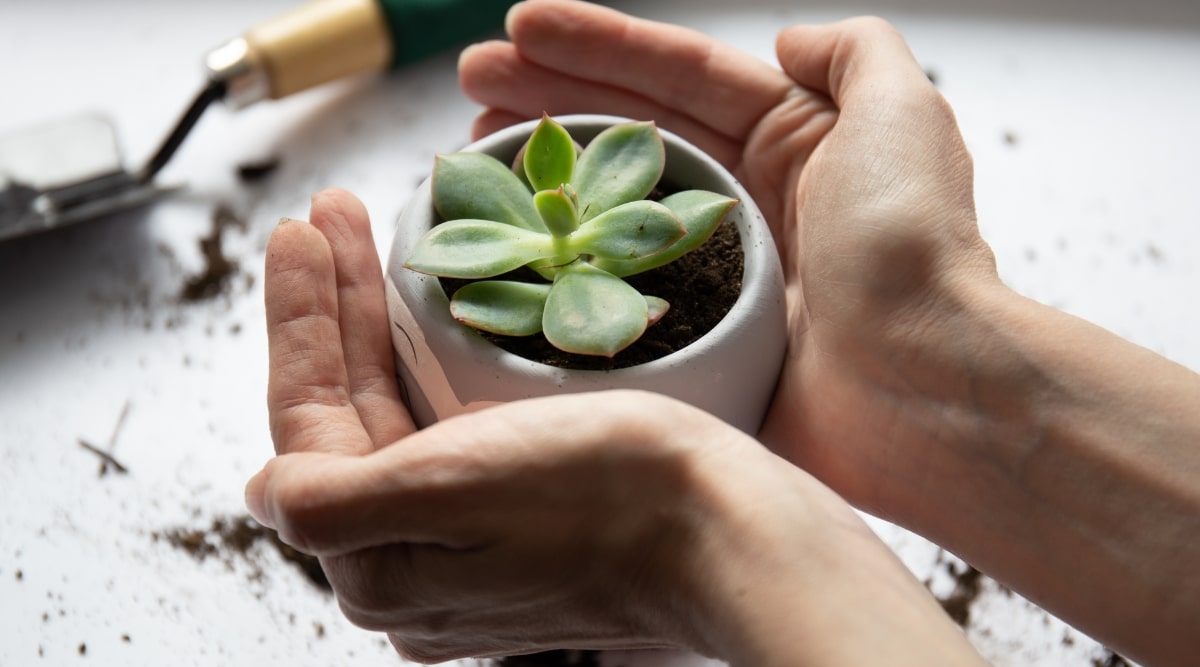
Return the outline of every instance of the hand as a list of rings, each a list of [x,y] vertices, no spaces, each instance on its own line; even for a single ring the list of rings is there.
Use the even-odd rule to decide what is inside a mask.
[[[1200,580],[1192,572],[1200,552],[1200,496],[1193,481],[1200,472],[1200,377],[1081,320],[1021,298],[1000,284],[991,252],[979,236],[973,204],[972,164],[950,111],[895,30],[877,18],[788,28],[775,41],[781,71],[687,29],[639,20],[585,2],[530,0],[513,7],[507,27],[512,42],[490,42],[465,51],[460,61],[460,83],[469,96],[488,107],[475,123],[475,135],[546,113],[609,113],[656,121],[708,150],[734,172],[754,196],[773,228],[789,286],[790,347],[774,403],[760,433],[765,442],[860,507],[911,528],[946,547],[1109,645],[1147,661],[1184,665],[1198,650],[1187,622],[1200,612]]]
[[[919,583],[840,499],[805,473],[777,459],[755,441],[699,410],[660,396],[630,392],[573,395],[520,402],[445,421],[415,434],[395,385],[380,269],[363,206],[345,192],[326,191],[313,198],[312,225],[290,220],[277,227],[268,248],[266,291],[271,367],[268,403],[277,455],[247,486],[247,503],[255,517],[299,549],[319,556],[347,618],[364,627],[386,632],[403,656],[428,663],[469,656],[508,655],[550,648],[685,647],[749,664],[839,664],[875,661],[900,652],[924,664],[968,665],[978,658]],[[847,632],[863,641],[845,642]]]
[[[944,380],[905,366],[923,362],[918,344],[931,346],[953,335],[954,310],[972,285],[999,285],[990,252],[978,235],[973,207],[972,167],[949,108],[919,67],[896,31],[878,19],[859,19],[824,27],[797,26],[781,33],[777,45],[782,71],[690,30],[635,19],[591,4],[558,0],[535,0],[517,5],[508,17],[511,42],[491,42],[470,48],[460,59],[460,81],[468,96],[489,107],[475,122],[476,137],[542,113],[608,113],[656,121],[713,154],[737,176],[758,202],[774,231],[789,285],[790,351],[774,404],[761,434],[772,446],[861,506],[884,513],[889,509],[877,493],[887,488],[889,468],[916,454],[892,446],[899,432],[921,431],[925,415],[908,411]]]

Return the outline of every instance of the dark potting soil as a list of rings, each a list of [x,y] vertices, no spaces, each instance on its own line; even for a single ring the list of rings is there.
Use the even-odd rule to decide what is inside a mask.
[[[556,367],[584,370],[612,370],[634,366],[661,358],[692,343],[716,326],[734,304],[741,290],[744,257],[736,224],[726,220],[703,245],[675,261],[662,267],[626,278],[627,282],[644,294],[664,298],[671,306],[663,318],[649,327],[640,339],[611,358],[567,353],[554,347],[541,334],[525,337],[502,336],[485,332],[478,332],[499,347],[513,354]],[[441,279],[443,288],[449,296],[469,281]],[[500,278],[514,280],[541,279],[531,271],[523,270]]]

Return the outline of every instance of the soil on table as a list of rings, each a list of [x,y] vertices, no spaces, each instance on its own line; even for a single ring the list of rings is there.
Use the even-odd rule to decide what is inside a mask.
[[[228,228],[236,228],[244,232],[247,228],[247,223],[228,206],[222,205],[216,208],[212,215],[209,234],[199,240],[199,248],[205,262],[203,271],[188,278],[179,295],[179,300],[184,303],[192,303],[204,301],[214,298],[226,292],[233,278],[240,270],[237,261],[226,257],[223,248],[223,235]]]
[[[671,306],[659,321],[649,327],[640,339],[611,358],[567,353],[554,347],[541,334],[525,337],[515,337],[477,332],[499,347],[513,354],[556,367],[584,370],[612,370],[634,366],[664,357],[687,346],[715,327],[728,312],[740,294],[744,263],[744,254],[736,225],[726,219],[704,244],[670,264],[624,279],[642,294],[664,298]],[[540,277],[525,268],[496,279],[540,281]],[[448,296],[470,281],[442,279],[441,283]]]
[[[331,592],[332,588],[317,558],[298,551],[281,541],[275,531],[263,526],[249,516],[215,517],[207,529],[183,528],[172,528],[151,533],[153,540],[162,540],[202,562],[211,557],[227,562],[236,557],[247,560],[254,568],[256,577],[261,576],[262,566],[254,559],[253,546],[261,541],[271,545],[285,561],[297,568],[314,587],[326,592]]]

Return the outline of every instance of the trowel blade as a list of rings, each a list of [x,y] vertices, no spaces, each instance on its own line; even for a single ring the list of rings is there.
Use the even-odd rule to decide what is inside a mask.
[[[0,240],[23,235],[96,217],[142,204],[155,198],[167,190],[151,184],[137,182],[126,170],[115,129],[109,119],[97,114],[87,114],[48,122],[0,134]]]

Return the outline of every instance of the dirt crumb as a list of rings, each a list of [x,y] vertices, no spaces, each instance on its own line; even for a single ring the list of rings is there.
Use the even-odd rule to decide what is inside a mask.
[[[1103,654],[1099,657],[1092,659],[1092,664],[1096,667],[1131,667],[1130,663],[1120,655],[1108,649],[1104,649]]]
[[[247,227],[246,222],[227,205],[220,205],[213,212],[209,233],[198,241],[200,250],[205,262],[204,270],[186,280],[180,295],[180,302],[191,303],[205,301],[227,293],[232,279],[240,270],[237,262],[225,256],[223,249],[224,232],[231,227],[244,231]]]
[[[943,596],[935,595],[935,597],[946,613],[960,626],[965,628],[969,625],[971,607],[982,591],[982,583],[985,578],[979,570],[968,564],[945,559],[946,552],[939,550],[937,562],[954,581],[954,589],[948,594]],[[927,579],[924,583],[928,589],[932,581]]]
[[[269,157],[261,160],[245,162],[238,165],[237,170],[238,179],[244,183],[255,183],[263,180],[268,177],[278,169],[280,165],[280,159],[277,157]]]
[[[331,586],[317,558],[298,551],[282,542],[275,531],[263,526],[249,516],[215,517],[206,529],[182,528],[173,528],[152,533],[152,540],[162,540],[202,562],[211,557],[220,559],[228,564],[236,558],[243,559],[252,566],[251,579],[262,578],[263,570],[254,546],[263,541],[275,549],[285,561],[297,568],[313,586],[327,592],[332,591]]]

